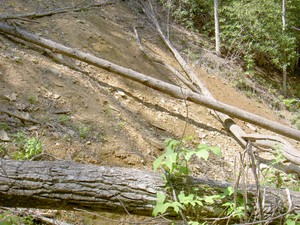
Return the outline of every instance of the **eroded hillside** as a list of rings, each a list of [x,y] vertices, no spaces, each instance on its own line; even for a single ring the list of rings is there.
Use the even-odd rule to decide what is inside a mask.
[[[42,141],[44,146],[45,160],[72,160],[77,162],[132,167],[150,170],[154,159],[161,154],[164,148],[163,141],[167,138],[193,137],[193,144],[204,143],[220,147],[223,154],[222,159],[212,155],[209,161],[202,161],[194,166],[194,173],[201,177],[232,182],[234,162],[236,155],[243,150],[221,124],[205,107],[173,98],[135,82],[127,80],[109,72],[59,54],[54,53],[5,35],[0,35],[0,99],[0,107],[12,112],[21,114],[26,118],[33,118],[39,122],[35,124],[28,122],[23,123],[15,117],[0,113],[0,128],[8,136],[0,145],[5,158],[13,157],[18,145],[14,138],[21,131],[28,137],[35,137]],[[163,44],[145,16],[130,3],[121,1],[113,4],[81,11],[57,14],[28,21],[16,20],[16,25],[35,34],[108,60],[122,66],[170,83],[177,84],[170,72],[163,67],[152,62],[143,55],[138,46],[132,28],[137,27],[144,46],[161,56],[166,61],[180,70],[172,55]],[[208,74],[205,68],[195,65],[197,73],[215,97],[219,100],[272,120],[287,124],[284,120],[279,118],[265,105],[247,97],[233,88],[224,77],[213,73]],[[39,1],[30,0],[24,1],[13,0],[0,2],[0,12],[4,14],[15,14],[46,11],[59,7],[65,7],[81,3],[81,1],[57,1],[53,0]],[[193,40],[193,36],[189,36],[177,29],[175,33],[179,50],[184,46],[178,45],[180,41],[186,45]],[[248,133],[253,133],[253,127],[242,122],[237,121]],[[257,127],[257,132],[270,133]],[[298,142],[291,142],[297,146]]]

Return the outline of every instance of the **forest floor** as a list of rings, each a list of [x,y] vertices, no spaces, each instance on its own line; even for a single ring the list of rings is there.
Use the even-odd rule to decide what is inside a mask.
[[[202,161],[193,167],[194,175],[215,180],[232,181],[236,155],[244,150],[216,118],[205,107],[173,98],[137,83],[125,79],[117,75],[59,54],[50,53],[33,45],[16,43],[13,38],[0,35],[0,107],[36,119],[41,124],[21,123],[19,119],[0,113],[2,138],[7,134],[9,141],[1,141],[0,147],[8,151],[4,157],[10,157],[17,148],[13,136],[22,131],[28,137],[35,137],[43,142],[44,152],[58,160],[72,160],[76,162],[137,168],[151,170],[153,161],[164,150],[164,139],[169,138],[180,139],[184,137],[192,137],[191,144],[205,143],[212,146],[219,146],[222,151],[222,157],[211,156],[208,161]],[[166,69],[148,60],[139,49],[132,27],[137,27],[144,46],[159,55],[167,62],[180,70],[172,55],[166,48],[145,16],[127,2],[119,2],[111,5],[75,12],[71,12],[44,17],[31,21],[18,21],[18,26],[40,36],[95,55],[115,63],[167,82],[176,84],[176,81]],[[171,39],[184,56],[204,54],[195,60],[190,60],[194,69],[216,99],[274,121],[289,125],[288,112],[272,110],[267,104],[255,98],[250,98],[236,89],[231,81],[226,77],[232,68],[228,63],[207,51],[193,52],[193,47],[197,41],[195,35],[174,26],[171,30]],[[59,7],[67,7],[82,1],[48,0],[43,1],[25,0],[0,1],[0,13],[7,14],[47,11]],[[85,214],[76,214],[69,212],[59,212],[59,217],[73,224],[107,224],[108,222],[95,216],[89,217]],[[235,121],[247,132],[268,134],[272,132],[239,121]],[[123,220],[141,220],[132,216],[117,215],[100,213],[101,216]],[[218,65],[223,71],[210,68],[207,58],[213,60],[214,66]],[[300,143],[290,140],[298,149]]]

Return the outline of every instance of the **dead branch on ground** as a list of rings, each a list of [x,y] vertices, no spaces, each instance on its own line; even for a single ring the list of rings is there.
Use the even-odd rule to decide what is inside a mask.
[[[2,20],[6,20],[5,21],[14,19],[15,20],[22,20],[27,19],[25,20],[31,19],[38,18],[55,15],[56,14],[60,14],[70,12],[76,12],[93,8],[111,5],[116,3],[116,1],[103,1],[105,2],[91,4],[86,6],[79,7],[79,6],[72,7],[68,7],[56,9],[51,11],[39,13],[30,13],[15,15],[1,15],[0,13],[0,21]]]
[[[10,110],[2,109],[0,107],[0,113],[3,113],[8,115],[9,116],[19,119],[22,123],[29,122],[35,124],[40,124],[40,122],[36,120],[31,118],[28,116],[26,117],[22,115],[19,113],[8,111]]]

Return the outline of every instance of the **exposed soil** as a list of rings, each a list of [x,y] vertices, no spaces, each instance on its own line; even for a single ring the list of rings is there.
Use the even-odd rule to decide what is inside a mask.
[[[55,53],[51,53],[32,45],[18,43],[13,38],[0,35],[0,106],[12,112],[17,112],[38,120],[41,124],[22,123],[18,119],[0,113],[0,123],[10,126],[5,130],[11,140],[16,132],[23,131],[29,137],[36,137],[43,141],[45,153],[53,156],[45,159],[71,160],[84,163],[132,167],[150,170],[154,159],[161,154],[164,147],[163,142],[166,138],[177,138],[192,136],[194,144],[203,143],[220,147],[223,154],[222,158],[212,156],[208,162],[202,161],[194,167],[195,175],[216,180],[232,181],[234,160],[236,155],[243,150],[215,117],[204,107],[172,98],[164,94],[100,69]],[[158,54],[175,67],[179,68],[171,54],[165,47],[143,14],[132,8],[131,3],[120,2],[112,5],[40,18],[31,22],[18,21],[18,26],[41,36],[111,61],[115,63],[170,83],[176,83],[168,71],[145,58],[139,49],[134,36],[133,27],[137,26],[144,45]],[[209,74],[202,67],[195,67],[199,76],[217,99],[224,102],[281,123],[288,124],[284,119],[277,117],[275,112],[270,109],[263,103],[248,98],[242,93],[234,89],[227,80],[219,75]],[[0,1],[0,12],[6,14],[15,14],[48,10],[58,7],[64,7],[77,4],[79,0],[58,1],[52,0],[42,1],[22,0]],[[14,142],[1,142],[1,146],[10,152],[16,149]],[[254,132],[243,122],[237,121],[249,134]],[[259,133],[269,132],[256,128]],[[86,223],[77,221],[78,225]],[[296,147],[300,143],[293,142]]]

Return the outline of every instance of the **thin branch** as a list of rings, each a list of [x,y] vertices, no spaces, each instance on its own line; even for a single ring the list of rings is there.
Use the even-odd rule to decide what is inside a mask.
[[[1,15],[0,13],[0,21],[3,20],[8,20],[15,19],[22,20],[26,20],[26,18],[32,19],[37,18],[45,17],[47,16],[51,16],[55,14],[60,14],[70,12],[76,12],[89,9],[92,8],[105,6],[114,4],[117,2],[115,1],[111,2],[107,1],[108,2],[97,3],[82,7],[74,6],[76,7],[69,7],[57,9],[51,11],[40,13],[30,13],[15,15]]]
[[[292,26],[293,29],[300,31],[300,28],[299,28]]]
[[[262,198],[260,190],[259,179],[258,180],[257,169],[254,154],[252,150],[252,146],[251,142],[248,142],[246,147],[248,155],[249,155],[252,168],[252,172],[254,176],[256,189],[256,195],[257,201],[256,205],[259,211],[260,219],[261,220],[265,219],[264,218],[263,206],[262,202]]]
[[[4,113],[12,117],[14,117],[18,119],[23,123],[28,122],[30,122],[34,124],[41,124],[40,122],[34,119],[30,118],[26,118],[23,116],[16,113],[14,113],[5,109],[0,109],[0,112]]]
[[[168,214],[163,214],[154,218],[148,219],[150,220],[145,220],[141,222],[133,221],[127,221],[128,223],[135,224],[157,224],[159,222],[159,224],[164,223],[170,224],[169,223],[173,221],[166,219],[167,221],[155,221],[154,223],[154,220],[158,220],[158,219],[163,217],[167,215]],[[108,221],[120,224],[123,224],[124,222],[124,220],[117,220],[102,216],[97,213],[92,212],[87,210],[76,208],[74,208],[75,210],[89,214],[105,220]]]
[[[234,224],[237,225],[252,225],[257,224],[268,223],[274,221],[274,220],[282,218],[294,211],[293,203],[292,202],[291,195],[289,189],[286,188],[286,192],[288,201],[289,203],[289,207],[287,211],[286,212],[275,217],[270,218],[265,220],[263,220],[252,222],[240,224]]]

